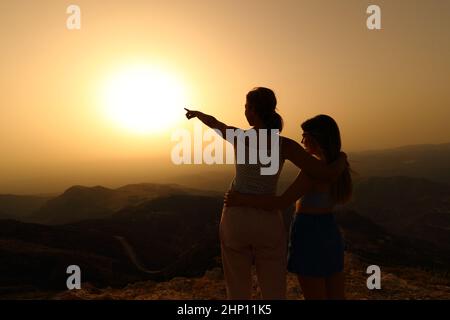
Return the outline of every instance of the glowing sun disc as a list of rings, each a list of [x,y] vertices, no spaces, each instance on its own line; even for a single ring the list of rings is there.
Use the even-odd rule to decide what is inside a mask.
[[[115,74],[106,82],[103,92],[103,102],[106,115],[117,125],[129,131],[140,133],[147,133],[161,130],[169,127],[178,120],[183,113],[183,109],[185,102],[185,95],[182,84],[175,76],[156,68],[145,66],[130,67]]]

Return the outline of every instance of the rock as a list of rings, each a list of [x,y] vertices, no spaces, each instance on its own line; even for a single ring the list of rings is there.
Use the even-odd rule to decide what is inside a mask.
[[[208,279],[213,280],[223,280],[224,278],[223,274],[223,270],[220,268],[214,268],[210,270],[208,270],[206,271],[204,276]]]

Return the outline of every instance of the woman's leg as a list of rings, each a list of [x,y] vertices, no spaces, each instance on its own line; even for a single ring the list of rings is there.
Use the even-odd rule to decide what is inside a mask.
[[[260,247],[256,252],[256,269],[259,287],[260,286],[263,299],[276,300],[282,300],[286,299],[286,290],[287,286],[286,281],[287,281],[286,277],[287,273],[286,268],[286,250],[283,242],[284,247],[280,246],[278,249],[266,250],[262,250]]]
[[[307,277],[298,275],[298,280],[302,290],[305,300],[325,300],[328,298],[327,294],[326,279],[317,277]]]
[[[345,300],[345,274],[342,272],[338,272],[327,278],[326,279],[326,285],[327,295],[328,299],[333,300]]]
[[[257,227],[258,231],[253,239],[255,255],[255,261],[257,276],[263,299],[276,300],[281,300],[286,299],[287,251],[287,237],[283,219],[280,213],[260,213],[254,218],[254,223]]]
[[[222,243],[221,247],[223,270],[224,268],[224,276],[226,284],[227,294],[227,299],[238,300],[247,300],[251,299],[252,283],[251,276],[252,254],[250,249],[229,247]]]
[[[251,299],[252,284],[251,273],[251,268],[253,260],[253,253],[245,232],[248,224],[246,214],[248,209],[237,207],[231,208],[224,208],[220,225],[221,254],[228,299],[245,300]]]

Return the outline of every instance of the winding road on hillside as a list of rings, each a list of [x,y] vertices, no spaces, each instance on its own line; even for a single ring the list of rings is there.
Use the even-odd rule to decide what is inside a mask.
[[[126,254],[135,267],[142,272],[147,274],[158,275],[162,275],[163,273],[182,261],[182,259],[186,257],[192,252],[199,248],[199,244],[192,245],[191,247],[179,255],[177,260],[173,263],[161,270],[150,270],[145,267],[142,263],[137,256],[135,251],[133,248],[125,238],[121,236],[114,236],[114,238],[118,240],[122,246]]]
[[[126,254],[127,254],[131,261],[136,267],[138,269],[142,272],[149,274],[153,274],[153,275],[162,273],[162,270],[150,270],[145,267],[138,258],[133,248],[124,237],[118,236],[114,236],[114,238],[118,240],[121,244]]]

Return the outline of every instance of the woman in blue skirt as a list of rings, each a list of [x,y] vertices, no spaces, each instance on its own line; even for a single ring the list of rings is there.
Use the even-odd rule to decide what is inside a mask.
[[[292,185],[280,196],[273,196],[265,197],[232,192],[227,193],[225,200],[226,206],[245,205],[270,210],[276,208],[281,209],[287,207],[296,200],[296,211],[291,227],[288,255],[288,271],[297,274],[305,299],[345,299],[344,254],[344,242],[335,219],[333,211],[335,205],[345,203],[350,199],[352,191],[352,183],[349,165],[335,181],[324,181],[315,179],[301,171]],[[319,115],[302,123],[303,135],[302,143],[307,151],[325,163],[331,163],[339,157],[341,150],[341,141],[339,128],[334,120],[326,115]]]

